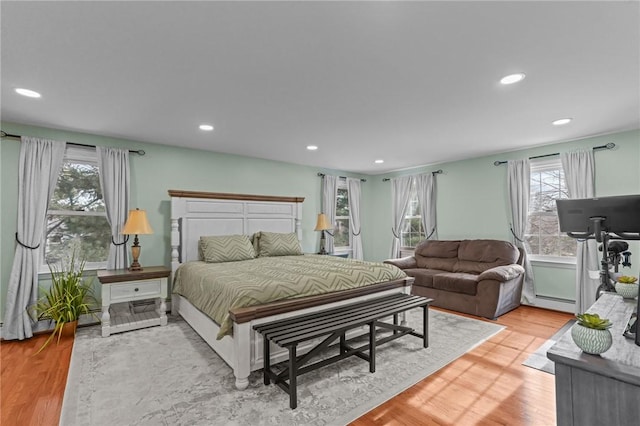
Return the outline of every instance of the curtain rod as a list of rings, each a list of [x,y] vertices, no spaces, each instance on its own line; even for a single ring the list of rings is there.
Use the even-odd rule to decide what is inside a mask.
[[[5,138],[14,138],[21,139],[22,136],[18,135],[11,134],[7,134],[6,132],[0,130],[0,137]],[[96,145],[83,144],[79,143],[70,142],[66,142],[67,145],[78,146],[83,147],[96,148]],[[146,154],[144,150],[129,150],[130,153],[135,153],[141,156],[143,156]]]
[[[606,149],[608,150],[612,149],[616,146],[615,143],[608,143],[605,145],[597,146],[592,148],[593,151]],[[561,154],[559,153],[551,153],[553,154],[548,154],[536,156],[529,157],[530,161],[532,159],[536,159],[548,157],[557,156]],[[495,161],[493,166],[498,166],[502,164],[505,164],[509,161]]]
[[[440,169],[432,172],[431,172],[433,177],[434,176],[437,174],[442,174],[444,170]],[[389,178],[383,178],[382,181],[385,182],[392,180]]]
[[[325,175],[325,174],[319,172],[318,174],[317,172],[317,176],[322,177],[326,176]],[[338,178],[342,179],[346,179],[348,177],[342,176],[338,176]],[[361,177],[360,181],[362,182],[366,182],[366,179],[362,179]]]

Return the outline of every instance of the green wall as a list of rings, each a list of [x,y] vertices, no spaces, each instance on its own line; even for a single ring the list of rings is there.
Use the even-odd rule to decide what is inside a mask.
[[[141,156],[132,153],[130,160],[131,186],[130,206],[146,209],[154,234],[141,236],[142,253],[140,260],[143,265],[170,265],[170,198],[167,191],[171,189],[304,197],[302,223],[303,249],[307,252],[317,252],[319,242],[319,233],[313,231],[321,202],[321,179],[317,176],[318,172],[361,178],[366,176],[350,173],[232,155],[117,139],[8,123],[1,123],[2,130],[11,134],[25,135],[86,144],[144,149],[147,155]],[[0,186],[3,210],[1,218],[0,264],[1,268],[0,318],[4,319],[5,300],[15,247],[14,237],[17,220],[17,179],[20,142],[12,139],[3,139],[0,147],[1,155]],[[364,183],[363,188],[363,198],[369,197],[370,192]],[[367,233],[365,225],[362,230]]]
[[[503,153],[491,156],[434,165],[386,175],[367,176],[332,170],[211,152],[172,147],[2,122],[2,130],[11,133],[89,144],[144,149],[146,156],[131,155],[131,206],[146,209],[155,234],[141,237],[142,252],[141,261],[145,265],[170,264],[170,199],[166,190],[177,189],[306,197],[303,206],[303,249],[308,252],[317,251],[319,234],[313,231],[316,215],[320,211],[321,187],[318,172],[365,178],[367,182],[362,185],[363,221],[362,231],[365,259],[378,261],[389,257],[392,238],[391,221],[390,183],[381,181],[386,177],[420,173],[441,169],[444,173],[437,176],[438,230],[440,239],[491,238],[510,240],[506,187],[506,166],[493,166],[494,160],[505,160],[591,147],[613,142],[617,145],[614,150],[596,152],[596,193],[601,196],[640,193],[640,131],[633,131],[545,146],[533,149]],[[5,138],[0,145],[0,228],[2,237],[0,241],[0,316],[4,310],[5,298],[15,245],[13,237],[15,233],[19,142]],[[575,275],[573,269],[543,266],[534,266],[538,294],[564,299],[573,299]],[[640,261],[640,246],[635,242],[632,246],[633,273],[637,274]]]
[[[365,252],[369,260],[381,260],[389,257],[392,238],[391,230],[390,182],[383,182],[382,178],[422,173],[442,169],[444,173],[437,175],[437,212],[438,234],[440,239],[490,238],[512,240],[509,228],[509,213],[507,199],[506,165],[494,166],[494,161],[515,159],[604,145],[610,142],[617,144],[613,150],[600,150],[595,153],[596,169],[596,195],[601,196],[633,194],[640,194],[640,131],[632,131],[544,146],[531,149],[502,153],[490,156],[423,167],[373,178],[372,190],[376,200],[369,200],[369,224],[372,229],[382,230],[367,241]],[[539,295],[564,299],[574,300],[575,274],[573,267],[534,265],[535,285]],[[640,246],[636,241],[631,244],[633,267],[624,271],[637,275],[640,262]]]

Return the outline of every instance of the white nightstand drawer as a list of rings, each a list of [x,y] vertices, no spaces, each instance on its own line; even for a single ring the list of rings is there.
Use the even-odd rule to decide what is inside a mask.
[[[161,279],[155,279],[153,280],[139,281],[127,283],[115,284],[111,284],[111,303],[116,303],[119,301],[131,301],[141,299],[147,299],[157,297],[161,297]]]

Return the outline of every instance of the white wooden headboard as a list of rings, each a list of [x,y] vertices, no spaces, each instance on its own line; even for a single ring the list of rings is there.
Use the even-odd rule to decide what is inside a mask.
[[[296,232],[300,241],[302,239],[301,226],[301,218],[303,197],[286,197],[173,190],[168,190],[171,200],[171,258],[172,272],[175,272],[182,262],[198,260],[198,241],[201,236],[244,234],[250,236],[260,231],[288,233],[286,232]]]

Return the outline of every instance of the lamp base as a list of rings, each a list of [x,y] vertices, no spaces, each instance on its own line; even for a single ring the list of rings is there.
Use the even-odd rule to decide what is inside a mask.
[[[138,237],[139,236],[135,235],[134,243],[132,247],[131,248],[133,260],[129,268],[127,269],[130,271],[142,271],[143,269],[139,262],[138,261],[140,254],[141,250],[141,246],[139,244]]]
[[[320,243],[320,249],[318,253],[318,254],[323,255],[327,255],[328,253],[325,248],[325,241],[326,243],[325,236],[325,231],[323,230],[321,234]]]
[[[130,266],[128,269],[130,271],[142,271],[143,269],[143,268],[139,263],[134,261]]]

